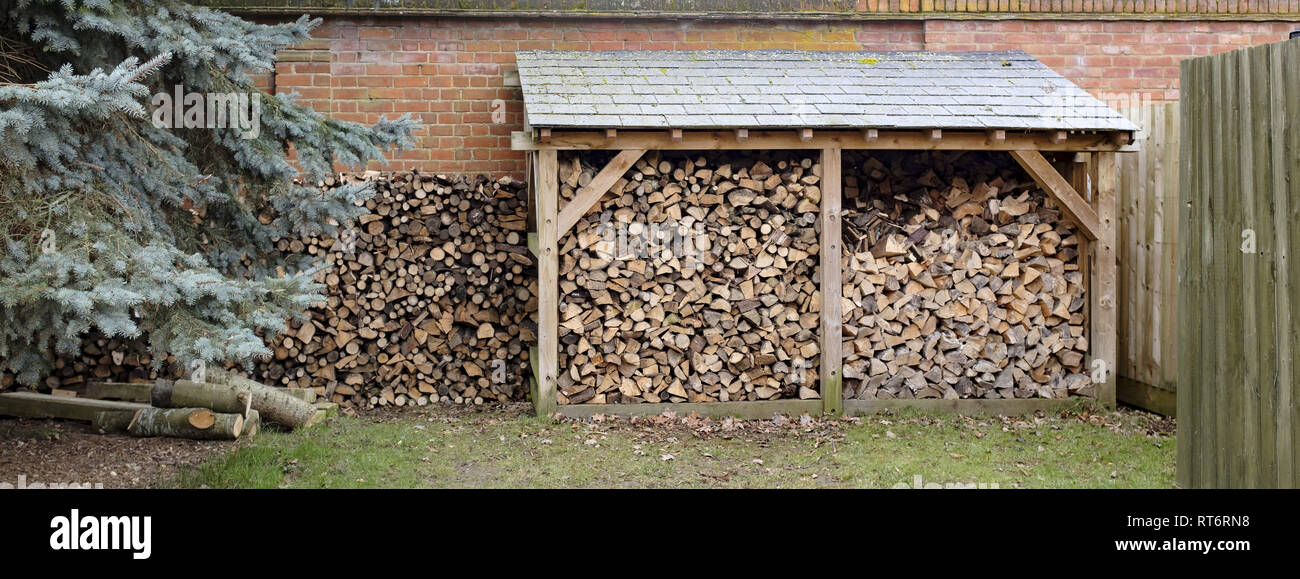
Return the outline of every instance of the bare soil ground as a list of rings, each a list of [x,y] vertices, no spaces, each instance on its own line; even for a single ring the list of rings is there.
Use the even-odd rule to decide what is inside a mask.
[[[27,486],[44,485],[48,488],[74,484],[96,488],[129,488],[154,486],[158,481],[171,478],[183,467],[193,467],[224,454],[240,442],[197,441],[163,438],[140,438],[118,435],[104,435],[93,433],[87,424],[66,421],[0,418],[0,485]]]

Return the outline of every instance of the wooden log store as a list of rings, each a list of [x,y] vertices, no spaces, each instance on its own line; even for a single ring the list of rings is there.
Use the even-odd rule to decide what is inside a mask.
[[[1134,125],[1100,101],[1023,52],[825,52],[769,51],[519,51],[517,57],[525,105],[526,129],[513,135],[513,148],[528,154],[534,220],[529,246],[538,257],[539,304],[533,399],[539,415],[656,414],[664,411],[768,418],[774,413],[866,413],[893,406],[1009,415],[1054,407],[1082,395],[1115,405],[1116,307],[1116,153],[1136,149]],[[710,229],[708,281],[675,273],[676,258],[640,260],[590,253],[603,212],[634,220],[727,221]],[[892,189],[889,176],[922,162],[966,158],[1006,164],[1011,170],[976,183],[921,168],[917,187]],[[805,358],[818,368],[804,377]]]

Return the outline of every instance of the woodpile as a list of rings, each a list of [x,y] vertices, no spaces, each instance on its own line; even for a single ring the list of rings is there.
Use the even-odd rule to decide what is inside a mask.
[[[267,341],[275,355],[257,364],[250,376],[272,385],[312,389],[324,399],[348,407],[423,405],[433,402],[470,404],[526,398],[526,378],[531,374],[528,346],[536,341],[536,264],[527,247],[526,183],[509,178],[451,177],[414,172],[370,173],[329,179],[322,187],[339,187],[346,179],[374,181],[377,191],[355,228],[335,237],[280,241],[280,251],[324,259],[330,264],[317,279],[326,286],[326,304],[309,310],[310,322],[292,321],[288,331]],[[168,359],[156,370],[142,343],[89,335],[83,342],[82,356],[58,360],[55,372],[42,383],[48,389],[78,388],[89,381],[124,382],[181,378],[183,369]],[[14,386],[13,375],[0,375],[0,391]]]
[[[1060,398],[1072,395],[1094,395],[1094,388],[1083,366],[1088,351],[1085,286],[1079,253],[1081,235],[1054,204],[1005,154],[938,152],[873,152],[845,157],[843,236],[844,389],[846,398]]]
[[[356,229],[335,237],[280,242],[280,251],[324,257],[333,267],[322,271],[319,279],[327,288],[327,304],[311,310],[309,323],[294,322],[290,331],[270,341],[275,356],[258,367],[258,374],[269,384],[314,389],[327,400],[355,407],[422,405],[435,401],[472,404],[525,398],[530,371],[528,345],[536,341],[536,264],[527,247],[526,183],[509,178],[457,177],[409,172],[388,174],[370,173],[345,178],[374,180],[377,189]],[[323,184],[326,188],[341,185],[343,177]]]
[[[93,332],[83,337],[81,354],[77,356],[56,358],[54,371],[43,379],[40,385],[43,390],[79,388],[92,380],[123,382],[164,379],[176,380],[182,376],[182,369],[168,357],[159,368],[154,368],[152,356],[148,353],[145,342],[105,337],[97,332]],[[19,388],[14,374],[0,371],[0,391]]]
[[[560,242],[560,352],[558,386],[560,404],[742,401],[818,397],[820,295],[817,286],[820,166],[807,156],[768,155],[761,158],[661,154],[652,150],[630,168]],[[602,159],[577,156],[560,159],[561,206],[593,178]]]

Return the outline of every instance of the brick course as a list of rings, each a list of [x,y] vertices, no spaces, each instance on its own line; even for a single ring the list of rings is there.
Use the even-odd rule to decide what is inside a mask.
[[[415,169],[451,173],[523,174],[523,154],[510,149],[510,133],[522,128],[522,107],[518,89],[503,86],[504,72],[513,70],[515,49],[607,50],[612,49],[753,49],[776,48],[819,50],[1024,50],[1103,99],[1136,96],[1156,101],[1178,99],[1178,64],[1182,59],[1278,41],[1300,26],[1300,22],[1207,20],[954,20],[932,19],[785,23],[714,19],[458,18],[419,16],[406,18],[329,16],[306,45],[282,52],[270,85],[278,92],[298,92],[305,103],[341,119],[373,123],[381,115],[413,114],[422,121],[417,147],[391,158],[385,169]]]

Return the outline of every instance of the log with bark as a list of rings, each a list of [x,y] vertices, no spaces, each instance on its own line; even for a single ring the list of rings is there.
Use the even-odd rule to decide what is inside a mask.
[[[807,156],[775,154],[757,157],[662,154],[651,151],[624,174],[560,242],[560,352],[558,386],[560,404],[731,401],[818,397],[820,293],[817,284],[820,166]],[[560,160],[560,198],[570,202],[578,189],[591,181],[604,159],[591,155]]]
[[[233,392],[243,392],[250,395],[250,408],[258,411],[261,419],[279,424],[292,429],[307,426],[313,423],[316,413],[315,406],[291,394],[282,388],[271,387],[227,371],[216,369],[209,371],[208,380],[219,388],[225,388]]]
[[[247,417],[254,398],[248,386],[220,384],[203,382],[158,380],[152,386],[150,401],[153,406],[161,408],[206,408],[219,413],[232,413]]]
[[[134,411],[106,411],[97,413],[92,421],[92,428],[105,433],[124,433],[134,436],[147,437],[160,436],[206,440],[233,440],[239,437],[243,431],[244,417],[238,414],[215,413],[205,408],[144,408]]]
[[[842,286],[844,385],[846,398],[1060,398],[1072,395],[1093,395],[1094,389],[1083,365],[1088,351],[1085,290],[1079,250],[1080,232],[1007,155],[941,151],[917,153],[873,152],[845,156]]]

